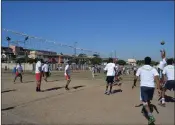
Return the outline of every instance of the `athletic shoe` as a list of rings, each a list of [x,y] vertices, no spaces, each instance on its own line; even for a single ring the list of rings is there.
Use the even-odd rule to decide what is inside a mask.
[[[164,103],[159,102],[161,103],[157,104],[163,107],[166,107],[166,104]]]
[[[155,122],[155,118],[153,116],[149,116],[148,124],[154,123]]]
[[[106,90],[104,94],[107,94],[109,92],[107,91]]]
[[[38,87],[36,87],[36,92],[38,92]]]
[[[112,93],[108,92],[105,94],[109,95]]]

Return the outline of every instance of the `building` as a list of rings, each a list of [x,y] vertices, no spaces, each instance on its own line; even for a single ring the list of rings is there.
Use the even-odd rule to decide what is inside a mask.
[[[56,52],[49,51],[39,50],[31,50],[29,53],[28,57],[33,59],[40,58],[44,60],[44,61],[48,61],[52,62],[55,61],[53,62],[58,62],[58,57]]]
[[[22,48],[24,47],[10,45],[10,47],[12,50],[15,56],[24,56],[25,54],[25,49]]]
[[[127,64],[131,65],[136,66],[136,60],[134,59],[128,59],[127,62]]]
[[[70,60],[73,59],[73,56],[67,55],[62,55],[61,54],[57,55],[58,57],[58,63],[60,64],[65,63]]]
[[[1,60],[2,62],[6,61],[12,57],[10,56],[14,56],[13,51],[11,48],[7,47],[1,47]]]

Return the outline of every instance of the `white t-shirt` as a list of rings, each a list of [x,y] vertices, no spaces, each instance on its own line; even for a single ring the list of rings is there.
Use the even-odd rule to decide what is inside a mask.
[[[163,73],[165,76],[165,73],[169,81],[170,80],[174,80],[174,69],[175,67],[172,65],[168,65],[163,69]]]
[[[117,66],[116,64],[115,69],[118,70],[119,68],[118,64]]]
[[[158,76],[159,75],[156,69],[152,67],[149,65],[145,65],[141,67],[137,70],[136,76],[140,76],[140,80],[141,80],[140,82],[140,86],[151,87],[155,88],[153,87],[155,87],[154,80],[154,76]]]
[[[166,64],[166,59],[165,58],[161,61],[160,62],[158,67],[159,67],[162,71],[165,66]]]
[[[95,67],[92,67],[91,71],[94,73],[95,71]]]
[[[66,65],[65,69],[65,73],[63,74],[67,75],[70,75],[70,65]]]
[[[21,65],[17,65],[16,69],[18,73],[20,73],[24,70],[23,69]]]
[[[108,63],[104,69],[106,72],[107,70],[107,76],[115,76],[115,69],[114,71],[115,67],[115,64],[113,63]]]
[[[48,72],[49,71],[49,67],[48,64],[44,64],[42,67],[42,71],[44,72]]]
[[[40,69],[42,66],[41,62],[39,60],[36,64],[35,73],[40,73],[41,72]]]

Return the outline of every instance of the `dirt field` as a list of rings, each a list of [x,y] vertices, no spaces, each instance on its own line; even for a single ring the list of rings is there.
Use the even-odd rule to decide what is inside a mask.
[[[13,82],[14,75],[10,73],[2,73],[1,80],[1,95],[2,101],[1,110],[2,116],[1,118],[2,124],[49,124],[47,125],[56,124],[62,124],[66,125],[70,124],[72,125],[76,124],[93,125],[134,125],[138,124],[139,125],[148,124],[146,118],[142,115],[141,110],[142,107],[135,107],[135,105],[139,105],[141,103],[139,99],[139,87],[136,87],[133,91],[131,88],[133,81],[133,76],[123,76],[122,85],[122,92],[117,92],[119,86],[114,86],[115,93],[111,95],[104,95],[105,85],[105,77],[103,73],[97,75],[95,79],[92,79],[91,72],[87,71],[85,72],[81,71],[72,73],[72,81],[70,85],[71,90],[67,91],[64,89],[65,83],[63,72],[54,72],[48,80],[49,82],[47,83],[43,81],[42,84],[42,92],[35,92],[35,78],[34,74],[28,73],[24,74],[24,83],[20,83],[18,79],[15,85]],[[152,103],[157,107],[159,113],[158,115],[154,109],[153,114],[156,119],[155,125],[174,125],[174,105],[175,103],[168,99],[167,105],[165,108],[158,106],[158,95],[155,91],[155,95]],[[175,93],[171,92],[167,92],[167,95],[173,97]]]

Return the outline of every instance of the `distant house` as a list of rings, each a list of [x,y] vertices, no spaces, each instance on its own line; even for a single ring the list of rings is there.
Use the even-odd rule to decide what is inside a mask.
[[[127,64],[131,65],[136,66],[136,60],[134,59],[128,59],[127,62]]]

